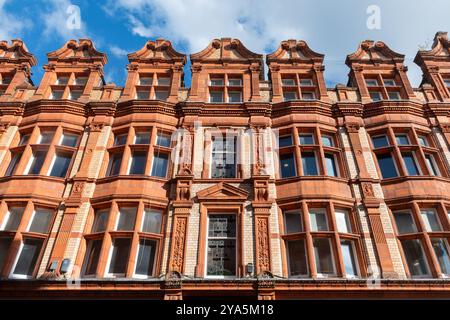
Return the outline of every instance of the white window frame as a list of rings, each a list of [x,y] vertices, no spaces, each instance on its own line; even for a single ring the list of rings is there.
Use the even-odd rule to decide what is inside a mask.
[[[420,217],[425,226],[425,230],[427,233],[434,232],[441,232],[444,230],[441,222],[437,211],[433,208],[421,208],[420,211]],[[433,212],[439,227],[439,230],[434,231],[434,230],[427,230],[429,225],[431,229],[431,225],[429,224],[428,219],[426,222],[423,216],[422,212]]]
[[[351,248],[355,262],[355,267],[356,275],[351,275],[347,274],[345,270],[345,265],[344,268],[343,273],[345,274],[345,278],[350,279],[359,279],[361,274],[359,264],[356,247],[355,246],[355,242],[354,240],[346,239],[340,239],[339,248],[340,251],[341,249],[341,256],[342,254],[342,241],[347,241],[351,243]],[[343,258],[343,262],[344,264],[344,260]]]
[[[342,233],[349,234],[353,233],[353,227],[351,222],[350,213],[351,215],[350,210],[346,209],[337,208],[336,210],[335,208],[335,216],[337,231],[338,233]],[[343,213],[346,226],[346,231],[339,230],[338,215]]]
[[[134,268],[132,276],[132,278],[141,279],[149,279],[156,278],[152,275],[155,273],[157,261],[157,255],[159,244],[159,240],[141,238],[138,241],[138,245],[136,251],[134,263]],[[151,241],[155,243],[154,252],[154,257],[151,275],[147,275],[137,274],[136,271],[137,267],[137,263],[139,256],[139,251],[141,244],[140,245],[141,240],[146,240]]]

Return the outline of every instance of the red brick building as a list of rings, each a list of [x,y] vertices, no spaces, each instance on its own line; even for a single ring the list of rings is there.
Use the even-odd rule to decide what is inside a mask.
[[[365,41],[345,60],[350,70],[347,86],[325,87],[323,55],[312,51],[304,41],[284,40],[276,51],[266,56],[249,51],[238,39],[215,39],[203,50],[190,56],[192,75],[190,88],[183,87],[186,56],[176,51],[168,40],[148,41],[142,49],[128,55],[128,76],[124,87],[104,83],[103,69],[108,60],[88,39],[70,40],[60,49],[49,54],[41,84],[33,85],[29,74],[36,61],[20,39],[0,44],[0,297],[40,298],[44,291],[46,297],[193,299],[200,297],[237,297],[241,299],[342,298],[385,298],[450,297],[450,43],[446,33],[437,33],[431,51],[418,51],[415,61],[423,70],[423,83],[414,89],[407,78],[404,57],[381,42]]]

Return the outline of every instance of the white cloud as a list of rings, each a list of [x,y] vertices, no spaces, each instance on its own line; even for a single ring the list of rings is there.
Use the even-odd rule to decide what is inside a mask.
[[[110,52],[115,56],[120,58],[125,56],[129,53],[128,51],[116,46],[112,45],[109,48]]]
[[[328,85],[332,86],[339,82],[346,84],[348,69],[344,63],[346,55],[355,51],[360,41],[367,39],[380,40],[384,41],[395,51],[406,54],[405,64],[409,66],[409,76],[413,85],[419,85],[421,77],[420,70],[412,61],[420,45],[433,37],[436,31],[450,29],[450,20],[446,17],[450,9],[450,2],[446,0],[433,1],[434,10],[430,10],[429,3],[416,1],[413,6],[411,0],[359,0],[337,1],[297,0],[276,1],[270,0],[191,0],[110,0],[105,7],[106,12],[126,19],[132,33],[147,38],[165,37],[178,45],[183,44],[190,53],[202,50],[212,39],[226,36],[240,39],[252,52],[267,53],[276,49],[281,41],[290,38],[306,40],[312,49],[325,55],[326,70],[325,75]],[[369,30],[366,23],[368,18],[367,7],[374,4],[379,5],[381,12],[381,30]]]
[[[31,28],[32,22],[28,19],[19,18],[10,13],[8,13],[4,7],[7,0],[0,0],[0,40],[8,40],[20,37],[24,29]]]
[[[62,40],[67,41],[71,39],[74,39],[86,37],[86,31],[85,24],[82,18],[83,16],[83,11],[80,11],[80,15],[79,17],[81,20],[79,26],[73,23],[74,22],[73,18],[77,19],[78,18],[77,14],[70,10],[68,11],[69,7],[73,6],[70,0],[48,0],[48,10],[41,15],[45,26],[44,34],[51,39],[55,35],[59,36]]]

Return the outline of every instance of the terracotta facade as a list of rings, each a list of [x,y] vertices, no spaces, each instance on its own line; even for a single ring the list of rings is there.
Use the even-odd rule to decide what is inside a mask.
[[[324,55],[312,51],[304,41],[284,40],[276,51],[265,56],[251,52],[238,39],[214,39],[203,51],[190,55],[192,76],[190,89],[184,86],[185,55],[176,51],[168,40],[148,41],[141,50],[128,55],[128,76],[124,87],[104,83],[103,70],[108,59],[88,39],[70,40],[60,49],[50,53],[40,85],[33,85],[29,74],[37,62],[21,40],[0,42],[0,297],[39,297],[45,289],[46,295],[84,298],[113,297],[169,299],[193,299],[203,297],[277,299],[339,297],[364,298],[450,297],[450,76],[450,43],[446,33],[438,32],[431,50],[418,52],[415,61],[423,70],[423,80],[419,88],[411,87],[403,57],[381,42],[365,41],[345,60],[350,70],[348,84],[327,89],[324,76]]]

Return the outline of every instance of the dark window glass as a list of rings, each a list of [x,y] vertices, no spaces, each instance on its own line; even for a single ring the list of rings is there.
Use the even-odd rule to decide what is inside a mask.
[[[93,225],[92,229],[92,233],[101,232],[102,232],[106,230],[109,214],[109,209],[105,209],[101,210],[98,210],[95,212],[95,216]]]
[[[313,145],[314,143],[314,136],[311,134],[303,135],[303,134],[299,136],[299,140],[301,145]]]
[[[403,240],[402,243],[403,248],[409,271],[412,276],[424,276],[428,275],[428,269],[426,261],[423,250],[421,241],[417,239],[413,239],[411,240]]]
[[[165,178],[167,175],[168,159],[169,155],[162,153],[158,154],[155,154],[153,160],[152,168],[152,172],[151,174],[152,176],[161,177]]]
[[[450,275],[450,261],[448,245],[447,239],[439,238],[433,238],[435,239],[431,239],[432,245],[442,273],[446,275]]]
[[[233,103],[243,102],[242,101],[242,96],[241,92],[228,92],[228,102]]]
[[[407,171],[408,175],[419,175],[420,173],[415,160],[413,153],[402,153],[402,155]]]
[[[308,176],[311,175],[318,175],[318,171],[315,153],[313,152],[302,152],[302,161],[303,171],[304,175]]]
[[[296,211],[292,211],[290,212],[286,212],[284,213],[285,227],[285,233],[288,234],[292,233],[303,232],[303,228],[302,219],[301,213]]]
[[[108,274],[125,274],[126,270],[130,251],[131,239],[127,238],[115,238],[113,241],[113,245]]]
[[[388,95],[390,100],[401,100],[401,97],[399,92],[395,91],[392,91],[388,92]]]
[[[160,211],[153,210],[145,208],[144,213],[144,218],[142,226],[142,230],[143,232],[156,233],[160,233],[161,231],[161,225],[162,215]]]
[[[435,164],[434,158],[433,155],[427,154],[426,153],[425,158],[426,163],[431,175],[436,176],[440,175]]]
[[[288,136],[280,136],[279,139],[279,146],[280,148],[290,146],[292,146],[292,136],[290,135],[286,135]]]
[[[130,167],[129,174],[133,175],[134,174],[144,174],[145,170],[147,152],[145,151],[134,151],[132,154],[131,159],[131,163]]]
[[[77,100],[82,95],[82,91],[78,90],[71,90],[69,95],[69,99],[72,100]]]
[[[136,90],[136,99],[139,100],[145,100],[149,99],[149,93],[150,95],[149,91],[138,90],[137,92]]]
[[[211,91],[210,94],[210,102],[213,103],[219,103],[223,102],[223,92],[219,91]]]
[[[15,266],[13,274],[17,275],[21,275],[32,276],[35,268],[36,263],[38,258],[43,244],[43,240],[39,239],[25,239],[23,242],[23,246],[18,259],[16,266]]]
[[[409,144],[409,139],[407,135],[397,135],[395,136],[397,144],[400,145],[409,145],[410,143]]]
[[[394,215],[397,227],[398,233],[401,234],[413,233],[417,232],[416,226],[414,222],[413,218],[410,212],[395,212]]]
[[[47,233],[49,232],[49,228],[53,217],[53,212],[49,210],[43,209],[36,209],[34,213],[32,222],[29,228],[29,232],[43,233]]]
[[[289,272],[290,276],[303,276],[308,274],[308,271],[306,258],[305,241],[303,240],[297,240],[293,241],[288,241],[287,246],[289,265]]]
[[[374,101],[378,101],[382,100],[382,96],[380,92],[371,92],[369,93],[372,100]]]
[[[14,153],[6,171],[5,176],[9,176],[14,174],[18,164],[19,163],[22,156],[22,152],[17,152],[19,153]]]
[[[135,139],[134,143],[137,144],[149,144],[150,142],[150,133],[148,132],[137,132],[135,136]]]
[[[0,238],[0,269],[1,271],[3,267],[5,262],[6,261],[10,246],[12,242],[12,238],[2,238],[4,237]]]
[[[120,171],[120,169],[122,158],[122,154],[120,153],[114,153],[110,155],[109,163],[107,171],[107,176],[118,175]]]
[[[325,160],[326,164],[327,174],[329,176],[337,177],[338,176],[338,172],[335,160],[335,156],[332,154],[325,154]]]
[[[164,134],[158,133],[156,143],[158,146],[169,147],[171,146],[171,136],[167,134]]]
[[[315,99],[315,95],[314,92],[302,92],[302,99],[305,100],[313,100]]]
[[[155,99],[160,100],[167,100],[168,96],[168,91],[155,91]]]
[[[56,154],[55,158],[50,174],[50,176],[61,177],[65,177],[67,173],[69,166],[71,162],[72,156],[71,154],[67,154],[59,153],[61,154]]]
[[[382,176],[382,178],[386,179],[387,178],[397,177],[398,175],[394,162],[392,158],[391,154],[387,153],[388,154],[378,154],[377,157]]]
[[[127,134],[118,134],[120,135],[116,135],[115,138],[114,142],[114,146],[124,145],[126,142],[127,138]]]
[[[296,92],[295,92],[288,91],[283,93],[284,101],[290,101],[297,100],[297,96]]]
[[[316,264],[317,274],[334,274],[334,269],[332,252],[330,244],[330,240],[327,238],[314,238],[313,241],[314,251]]]
[[[70,134],[64,134],[62,138],[61,145],[71,147],[76,147],[78,139],[78,135]]]
[[[322,135],[322,143],[324,147],[334,147],[334,142],[332,137],[330,136]]]
[[[380,148],[384,147],[389,146],[389,143],[387,137],[384,135],[380,136],[378,136],[372,137],[372,141],[374,146],[374,148]]]
[[[50,144],[53,138],[54,132],[52,131],[45,131],[41,133],[39,141],[39,144]]]
[[[119,216],[116,230],[121,231],[129,231],[134,229],[137,208],[135,207],[121,207],[119,210]]]
[[[236,272],[236,219],[235,215],[211,215],[209,218],[207,258],[207,275],[212,276],[234,276]]]
[[[19,144],[19,145],[23,145],[27,144],[31,136],[31,134],[23,134],[21,137]]]
[[[136,264],[136,269],[135,273],[138,275],[152,276],[153,272],[154,265],[154,261],[156,246],[156,242],[151,240],[141,239],[139,243],[138,256]]]
[[[236,138],[231,138],[225,139],[215,138],[213,142],[212,149],[211,178],[236,178]]]
[[[353,245],[352,241],[348,240],[341,240],[341,249],[344,266],[345,272],[347,276],[358,276],[357,271],[356,258],[354,252]]]
[[[18,228],[22,218],[25,207],[11,207],[8,209],[8,213],[6,219],[7,219],[4,225],[3,230],[12,231],[16,231]]]
[[[39,174],[41,170],[46,154],[46,151],[37,151],[33,152],[33,157],[32,162],[29,169],[28,174]]]
[[[95,275],[96,273],[100,255],[100,253],[102,245],[102,241],[100,240],[93,240],[88,243],[88,248],[85,259],[85,270],[84,274],[87,275]]]
[[[280,163],[281,177],[284,178],[292,177],[296,175],[295,168],[295,164],[294,155],[290,153],[286,153],[288,154],[284,154],[280,155]]]

